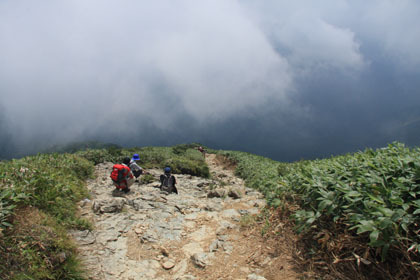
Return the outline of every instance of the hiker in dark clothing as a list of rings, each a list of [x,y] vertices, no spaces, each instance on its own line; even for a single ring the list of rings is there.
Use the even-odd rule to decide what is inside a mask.
[[[171,173],[171,168],[169,167],[165,167],[164,170],[164,175],[163,173],[160,177],[161,186],[160,184],[160,189],[163,191],[170,193],[174,192],[174,193],[178,194],[178,192],[176,186],[176,178]]]

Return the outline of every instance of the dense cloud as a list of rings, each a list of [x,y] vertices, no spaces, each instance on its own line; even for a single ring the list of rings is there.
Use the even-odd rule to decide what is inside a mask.
[[[3,156],[18,155],[38,151],[53,144],[93,139],[125,145],[165,145],[197,141],[216,148],[244,150],[283,160],[318,157],[353,151],[369,146],[375,147],[398,139],[414,146],[419,144],[420,97],[418,77],[420,73],[420,17],[420,5],[415,1],[346,1],[326,0],[315,3],[308,1],[258,1],[254,0],[194,1],[70,1],[5,1],[0,2],[0,102],[3,106],[0,123]]]

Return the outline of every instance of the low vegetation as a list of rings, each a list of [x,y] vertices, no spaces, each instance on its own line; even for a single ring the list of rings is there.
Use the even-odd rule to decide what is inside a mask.
[[[141,159],[138,164],[145,168],[160,168],[162,169],[167,166],[171,167],[173,173],[177,173],[188,174],[208,178],[210,175],[209,170],[201,153],[195,148],[200,144],[182,144],[171,147],[147,147],[123,149],[114,147],[111,147],[106,149],[81,151],[76,153],[76,154],[89,160],[96,164],[108,161],[111,162],[121,162],[124,157],[131,157],[134,153],[138,153]]]
[[[299,208],[292,215],[297,229],[309,257],[315,260],[312,264],[317,263],[341,279],[359,277],[382,279],[417,279],[419,271],[420,227],[420,149],[410,149],[399,143],[394,143],[385,148],[372,150],[320,160],[304,161],[288,164],[276,162],[265,158],[245,153],[228,151],[220,152],[237,163],[237,173],[246,180],[247,185],[263,192],[271,206],[283,208],[287,205],[293,205]]]
[[[0,246],[0,279],[80,279],[81,272],[77,263],[74,248],[66,234],[66,228],[89,228],[89,223],[76,216],[76,202],[87,195],[83,181],[93,173],[93,165],[87,160],[77,156],[68,154],[42,154],[38,155],[0,163],[0,233],[1,237]]]

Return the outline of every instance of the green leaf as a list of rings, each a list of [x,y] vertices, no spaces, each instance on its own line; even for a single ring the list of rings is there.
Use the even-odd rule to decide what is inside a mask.
[[[12,224],[11,224],[7,222],[3,221],[2,224],[3,225],[7,227],[12,227]]]
[[[402,205],[403,210],[406,211],[410,208],[410,205],[406,203]]]
[[[318,210],[321,211],[325,209],[327,207],[331,205],[332,205],[332,201],[328,200],[325,200],[321,201],[321,202],[318,207]]]
[[[377,230],[375,230],[371,232],[369,236],[370,238],[371,243],[373,242],[377,242],[379,235],[380,232]]]
[[[371,194],[367,193],[367,194],[369,197],[370,198],[375,201],[381,204],[385,204],[382,198],[375,196]]]
[[[360,234],[366,232],[370,232],[376,230],[375,226],[373,221],[367,221],[363,220],[365,221],[360,221],[360,224],[356,226],[358,228],[357,233],[358,234]]]
[[[394,213],[395,212],[391,210],[391,209],[379,206],[377,208],[384,216],[391,217]]]
[[[398,197],[394,196],[390,198],[390,202],[392,202],[394,204],[402,206],[404,202],[400,197]]]
[[[397,181],[393,181],[393,182],[398,188],[402,189],[406,188],[405,185]]]
[[[420,208],[420,200],[415,200],[411,202],[413,203],[413,204]]]
[[[311,224],[316,220],[314,219],[316,218],[312,217],[306,220],[306,224],[310,225]]]
[[[360,192],[356,191],[351,191],[347,193],[346,192],[346,196],[351,197],[359,197],[361,196]]]
[[[335,196],[335,192],[328,192],[328,196],[326,197],[330,200],[333,200]]]
[[[406,223],[401,223],[401,227],[403,228],[405,232],[408,232],[408,230],[409,232],[408,227]]]
[[[384,217],[379,219],[379,223],[377,224],[379,228],[379,229],[383,230],[387,228],[392,224],[392,220],[386,217]]]

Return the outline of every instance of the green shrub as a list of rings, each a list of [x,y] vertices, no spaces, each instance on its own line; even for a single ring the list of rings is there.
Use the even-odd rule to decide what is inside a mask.
[[[173,153],[177,155],[182,155],[186,153],[188,151],[195,150],[200,146],[204,147],[202,148],[206,147],[198,143],[192,143],[190,144],[181,144],[173,146],[172,149]]]
[[[106,149],[99,149],[95,150],[87,149],[89,150],[81,151],[80,151],[75,154],[86,159],[92,162],[96,165],[100,163],[107,162],[112,162],[116,160],[116,156],[112,154]]]
[[[179,148],[163,147],[146,147],[135,150],[140,156],[141,160],[139,163],[142,167],[149,168],[158,168],[162,169],[167,166],[171,167],[173,173],[180,173],[209,178],[209,170],[200,152],[191,147],[195,147],[195,144],[188,144],[190,145],[183,144],[183,145],[174,146]]]
[[[141,160],[137,163],[144,168],[159,168],[163,169],[166,166],[170,166],[174,173],[181,173],[208,178],[210,175],[209,170],[201,153],[197,151],[198,144],[192,143],[194,144],[183,144],[172,147],[148,147],[136,148],[122,149],[115,147],[111,147],[107,149],[78,151],[76,155],[80,156],[96,164],[102,163],[107,161],[116,163],[122,161],[124,157],[131,157],[134,153],[138,153]]]
[[[168,166],[171,167],[173,173],[188,174],[195,176],[199,176],[201,177],[208,178],[210,175],[209,169],[205,162],[201,161],[195,161],[183,158],[172,158],[167,160],[166,159],[164,166]]]
[[[90,224],[77,216],[76,202],[88,195],[84,181],[93,174],[93,164],[82,157],[68,154],[41,154],[17,160],[12,160],[0,165],[0,195],[1,199],[0,218],[2,233],[4,237],[0,245],[0,258],[7,261],[0,265],[0,278],[5,279],[82,279],[75,276],[80,272],[77,268],[77,262],[71,245],[65,233],[66,229],[71,227],[84,228],[89,228]],[[21,222],[21,214],[15,214],[16,209],[33,209],[23,213],[38,213],[39,220],[36,224],[26,225],[32,221]],[[55,259],[61,253],[67,256],[65,261],[55,264]],[[23,250],[21,244],[33,244],[31,245],[24,245]]]
[[[289,164],[276,162],[269,159],[246,153],[229,151],[218,151],[237,164],[236,173],[245,179],[246,185],[261,191],[265,196],[270,206],[277,207],[283,205],[285,200],[297,204],[301,208],[293,215],[297,231],[310,233],[315,241],[320,232],[330,232],[334,229],[339,228],[356,236],[361,243],[365,242],[367,248],[379,249],[381,261],[386,261],[388,252],[391,247],[400,252],[400,256],[406,256],[408,251],[413,260],[419,260],[420,250],[420,235],[418,235],[418,226],[420,222],[420,148],[410,149],[399,143],[394,143],[385,148],[374,150],[368,149],[362,152],[320,160],[304,161]],[[329,235],[340,235],[338,231]]]
[[[283,197],[284,193],[288,193],[288,189],[280,184],[279,167],[284,169],[285,164],[260,156],[248,153],[235,151],[218,151],[217,153],[225,156],[235,164],[236,164],[236,174],[245,180],[246,186],[259,190],[266,198],[269,205],[273,205],[274,201],[279,197]]]
[[[140,177],[140,182],[143,184],[148,184],[154,182],[155,180],[154,176],[150,174],[145,174]]]
[[[283,182],[302,198],[298,201],[302,209],[294,215],[299,231],[305,231],[315,228],[325,228],[338,221],[345,224],[359,236],[366,239],[370,246],[382,248],[381,253],[384,261],[390,247],[404,244],[418,253],[420,248],[420,238],[415,230],[420,222],[420,179],[417,174],[420,167],[420,149],[410,149],[399,143],[394,143],[385,148],[374,150],[369,149],[364,152],[322,160],[294,164],[290,173],[282,178]]]
[[[185,144],[180,144],[182,145],[177,145],[172,147],[172,152],[177,155],[181,155],[185,154],[186,150],[189,149],[189,146]]]

